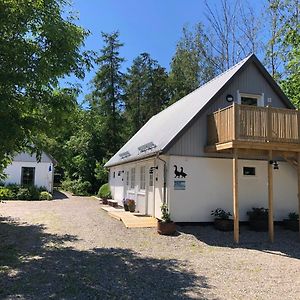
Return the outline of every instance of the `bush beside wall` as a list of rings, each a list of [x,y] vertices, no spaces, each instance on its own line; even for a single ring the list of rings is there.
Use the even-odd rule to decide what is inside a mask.
[[[23,186],[15,184],[9,184],[5,186],[0,186],[0,200],[51,200],[53,196],[49,193],[48,193],[45,187],[27,186]],[[45,198],[45,193],[47,193],[49,198]]]
[[[103,199],[109,199],[111,198],[111,194],[109,184],[107,183],[105,184],[103,184],[100,188],[98,194],[99,197]]]

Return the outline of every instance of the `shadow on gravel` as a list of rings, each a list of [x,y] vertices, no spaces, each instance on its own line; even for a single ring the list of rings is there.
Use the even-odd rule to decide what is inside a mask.
[[[182,233],[194,235],[199,240],[207,244],[212,246],[236,248],[242,248],[256,250],[266,252],[275,255],[287,256],[300,259],[300,248],[299,233],[282,229],[281,226],[275,226],[275,239],[274,243],[270,243],[268,239],[268,232],[257,232],[249,230],[246,225],[240,226],[240,242],[238,245],[233,242],[233,232],[224,232],[214,229],[212,225],[197,225],[195,226],[178,226],[178,231]]]
[[[56,190],[54,190],[53,193],[53,200],[64,200],[69,199],[67,195],[60,191]]]
[[[186,270],[183,265],[175,260],[166,260],[141,257],[137,253],[128,249],[110,248],[112,249],[99,248],[88,251],[82,251],[69,247],[64,246],[64,242],[77,240],[76,236],[62,236],[45,233],[43,226],[20,224],[11,220],[2,218],[0,224],[0,299],[136,299],[187,299],[191,298],[204,299],[211,294],[211,289],[206,282],[206,278],[197,276],[193,273]]]

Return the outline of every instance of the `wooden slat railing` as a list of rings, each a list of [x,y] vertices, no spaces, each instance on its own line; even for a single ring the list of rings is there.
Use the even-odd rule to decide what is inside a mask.
[[[264,107],[259,107],[235,104],[217,111],[208,116],[208,145],[212,145],[218,143],[223,143],[235,140],[263,142],[297,143],[300,143],[300,112],[295,110],[278,108]]]

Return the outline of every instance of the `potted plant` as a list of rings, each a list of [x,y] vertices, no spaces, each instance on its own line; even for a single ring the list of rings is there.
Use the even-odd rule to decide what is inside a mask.
[[[131,212],[135,212],[135,209],[136,205],[134,200],[132,199],[127,199],[127,203],[129,211]]]
[[[211,215],[215,217],[214,222],[214,227],[219,230],[224,231],[232,231],[233,229],[233,220],[228,218],[232,215],[231,214],[230,212],[227,212],[220,208],[216,208],[218,209],[211,211]]]
[[[249,217],[249,225],[251,230],[260,231],[267,231],[268,229],[268,209],[266,209],[262,207],[263,208],[252,208],[252,210],[247,212],[247,214]]]
[[[294,231],[299,231],[299,215],[297,213],[293,212],[288,214],[288,219],[284,219],[283,222],[284,228],[287,229]]]
[[[175,233],[176,231],[176,224],[172,221],[171,220],[167,205],[165,203],[161,205],[161,211],[162,215],[161,220],[158,220],[157,230],[159,234],[164,235],[171,235]]]
[[[124,197],[123,202],[123,206],[125,211],[129,211],[128,203],[128,199],[125,199]]]

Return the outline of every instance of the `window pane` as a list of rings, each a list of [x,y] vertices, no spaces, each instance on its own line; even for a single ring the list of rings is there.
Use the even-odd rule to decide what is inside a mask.
[[[21,182],[22,185],[34,185],[35,169],[34,167],[22,167],[22,171]]]
[[[141,190],[145,190],[145,166],[142,166],[140,169],[140,188]]]
[[[243,167],[243,175],[250,176],[254,176],[256,175],[255,168],[256,167]]]
[[[132,168],[131,171],[131,183],[130,187],[133,188],[135,187],[135,168]]]
[[[257,98],[247,97],[241,97],[241,104],[244,105],[248,105],[257,106],[257,100],[258,102]]]

